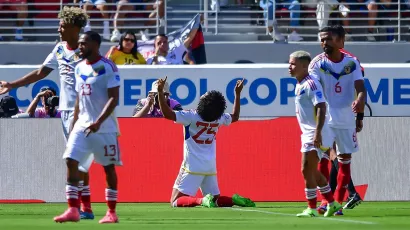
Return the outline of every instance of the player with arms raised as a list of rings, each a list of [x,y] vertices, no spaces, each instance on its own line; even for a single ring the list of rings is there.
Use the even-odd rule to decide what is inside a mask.
[[[118,218],[116,214],[117,190],[117,177],[115,169],[115,165],[122,165],[118,144],[117,136],[119,132],[114,111],[118,102],[119,96],[120,79],[116,65],[111,61],[101,56],[99,52],[99,48],[101,43],[101,38],[99,34],[93,31],[88,31],[79,38],[79,46],[80,54],[85,60],[78,64],[75,69],[76,84],[75,89],[78,95],[75,104],[73,127],[67,142],[66,150],[63,157],[66,161],[68,170],[66,190],[66,195],[69,207],[63,214],[54,218],[55,222],[79,221],[80,217],[78,209],[78,193],[79,171],[78,166],[88,159],[88,157],[94,152],[95,161],[104,167],[107,183],[107,188],[105,192],[108,209],[106,216],[101,219],[99,223],[118,223]]]
[[[326,110],[327,110],[322,88],[319,82],[315,79],[309,76],[308,67],[311,60],[310,54],[304,51],[296,51],[290,55],[289,64],[289,73],[298,80],[295,89],[295,99],[296,115],[300,128],[302,132],[301,139],[302,146],[301,150],[302,154],[302,171],[305,181],[305,191],[308,202],[308,208],[301,213],[297,214],[298,217],[315,217],[319,215],[316,209],[317,199],[316,191],[319,187],[319,191],[328,202],[328,206],[327,211],[324,216],[327,217],[331,216],[342,207],[339,203],[334,202],[334,198],[326,178],[322,175],[318,169],[318,164],[321,158],[322,152],[328,150],[332,145],[332,141],[329,134],[330,131],[327,123]]]
[[[54,69],[58,69],[60,77],[59,110],[62,111],[61,116],[65,137],[68,139],[69,129],[73,119],[74,107],[76,98],[75,85],[74,69],[78,63],[82,60],[79,56],[78,42],[81,29],[86,25],[88,18],[87,14],[79,8],[75,7],[64,7],[58,16],[60,20],[58,31],[62,42],[59,42],[48,56],[40,68],[31,72],[25,76],[12,82],[1,81],[0,95],[8,92],[12,89],[18,88],[38,81],[48,76]],[[92,155],[90,158],[80,166],[82,180],[79,187],[81,195],[81,201],[83,205],[81,216],[82,219],[95,219],[91,208],[90,191],[88,184],[89,178],[88,171],[93,160]]]
[[[337,156],[339,169],[337,179],[337,187],[335,197],[337,202],[342,203],[346,192],[346,188],[350,181],[351,177],[351,173],[350,166],[352,154],[358,151],[358,144],[356,132],[362,130],[366,92],[364,84],[364,80],[360,66],[360,64],[356,58],[346,53],[339,50],[344,47],[345,31],[337,27],[325,27],[320,31],[321,45],[324,52],[313,59],[309,67],[309,72],[311,76],[319,80],[323,86],[325,97],[329,106],[329,125],[331,128],[331,137],[336,142],[337,150]],[[355,113],[357,116],[355,120]]]
[[[216,142],[215,137],[219,129],[223,125],[229,125],[234,122],[238,121],[240,112],[240,96],[243,86],[243,80],[238,80],[235,89],[235,99],[232,114],[224,113],[226,108],[226,101],[223,95],[217,91],[210,91],[201,96],[198,106],[196,110],[182,111],[173,111],[168,105],[165,98],[163,90],[167,78],[158,80],[158,92],[160,108],[165,118],[176,122],[185,126],[184,159],[178,176],[175,182],[171,198],[171,207],[192,207],[201,205],[205,207],[231,207],[235,205],[246,207],[252,207],[256,205],[249,199],[235,194],[231,197],[224,196],[220,196],[216,173]],[[199,188],[204,196],[203,198],[194,198]]]

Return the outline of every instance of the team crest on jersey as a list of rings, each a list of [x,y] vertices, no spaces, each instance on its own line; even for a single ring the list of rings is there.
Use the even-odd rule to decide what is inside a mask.
[[[93,76],[95,77],[105,74],[106,70],[105,72],[105,68],[103,64],[102,66],[99,66],[95,68],[93,72]]]
[[[351,61],[344,67],[344,75],[350,74],[351,73],[356,69],[356,65],[355,62]]]

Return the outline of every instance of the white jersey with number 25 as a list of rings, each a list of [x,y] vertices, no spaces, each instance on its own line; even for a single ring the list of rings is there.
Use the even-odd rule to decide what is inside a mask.
[[[310,76],[319,80],[322,84],[325,96],[329,106],[329,116],[330,114],[329,123],[330,127],[342,129],[348,129],[355,128],[355,115],[352,110],[351,106],[356,97],[355,88],[355,81],[360,80],[364,80],[359,63],[356,58],[343,52],[343,59],[339,62],[333,62],[323,53],[315,57],[310,64],[309,71]]]
[[[225,125],[227,126],[231,124],[232,118],[229,113],[224,113],[219,120],[212,122],[204,122],[195,110],[184,110],[182,111],[176,111],[176,123],[184,125],[185,129],[184,136],[185,134],[184,147],[184,157],[182,167],[188,172],[193,174],[210,175],[216,175],[216,143],[215,136],[217,133],[220,126]]]
[[[79,116],[76,125],[86,128],[97,120],[104,108],[108,100],[108,89],[120,86],[120,78],[117,67],[112,61],[100,56],[100,58],[97,62],[91,63],[84,61],[78,64],[75,69],[76,83],[76,91],[78,92],[79,100]],[[104,121],[97,133],[112,133],[119,132],[115,115],[113,114]]]

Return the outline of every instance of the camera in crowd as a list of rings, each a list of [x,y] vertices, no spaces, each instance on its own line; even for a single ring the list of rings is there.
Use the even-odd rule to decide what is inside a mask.
[[[60,97],[56,96],[56,90],[50,87],[45,87],[41,88],[40,92],[49,91],[53,92],[51,96],[44,96],[44,100],[45,106],[52,108],[59,106],[59,98]]]

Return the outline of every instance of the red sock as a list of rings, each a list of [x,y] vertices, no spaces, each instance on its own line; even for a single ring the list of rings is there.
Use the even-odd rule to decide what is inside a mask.
[[[88,186],[83,186],[81,193],[80,200],[81,198],[82,207],[82,211],[90,213],[92,213],[91,203],[91,199],[90,195],[91,195],[90,191],[90,187]]]
[[[312,209],[316,209],[317,205],[317,196],[316,189],[313,189],[305,188],[305,192],[306,198],[308,202],[308,207]]]
[[[338,162],[339,169],[337,177],[337,186],[335,200],[340,203],[342,203],[344,199],[346,193],[347,187],[350,181],[351,177],[350,163],[350,159],[342,162]]]
[[[66,185],[66,196],[69,208],[70,207],[79,208],[78,193],[78,186]]]
[[[83,181],[79,181],[78,186],[78,198],[79,196],[78,203],[79,201],[78,207],[81,207],[81,201],[82,203],[81,198],[83,186]]]
[[[329,159],[328,159],[324,157],[323,157],[319,163],[318,169],[325,177],[328,182],[329,180],[330,175],[329,168]]]
[[[110,212],[115,212],[117,202],[118,192],[117,190],[110,189],[106,188],[108,189],[105,189],[105,193],[107,204],[108,207]]]
[[[202,201],[202,198],[198,198],[187,196],[183,196],[181,197],[180,197],[176,200],[174,202],[172,205],[174,206],[172,207],[193,207],[201,205]]]
[[[219,197],[216,202],[216,205],[219,207],[232,207],[234,204],[232,198],[232,197],[223,196],[219,196]]]
[[[319,191],[323,199],[328,203],[330,203],[334,202],[334,199],[333,194],[329,185],[327,184],[326,186],[322,187],[318,187],[319,189]],[[323,204],[323,201],[322,202]]]

